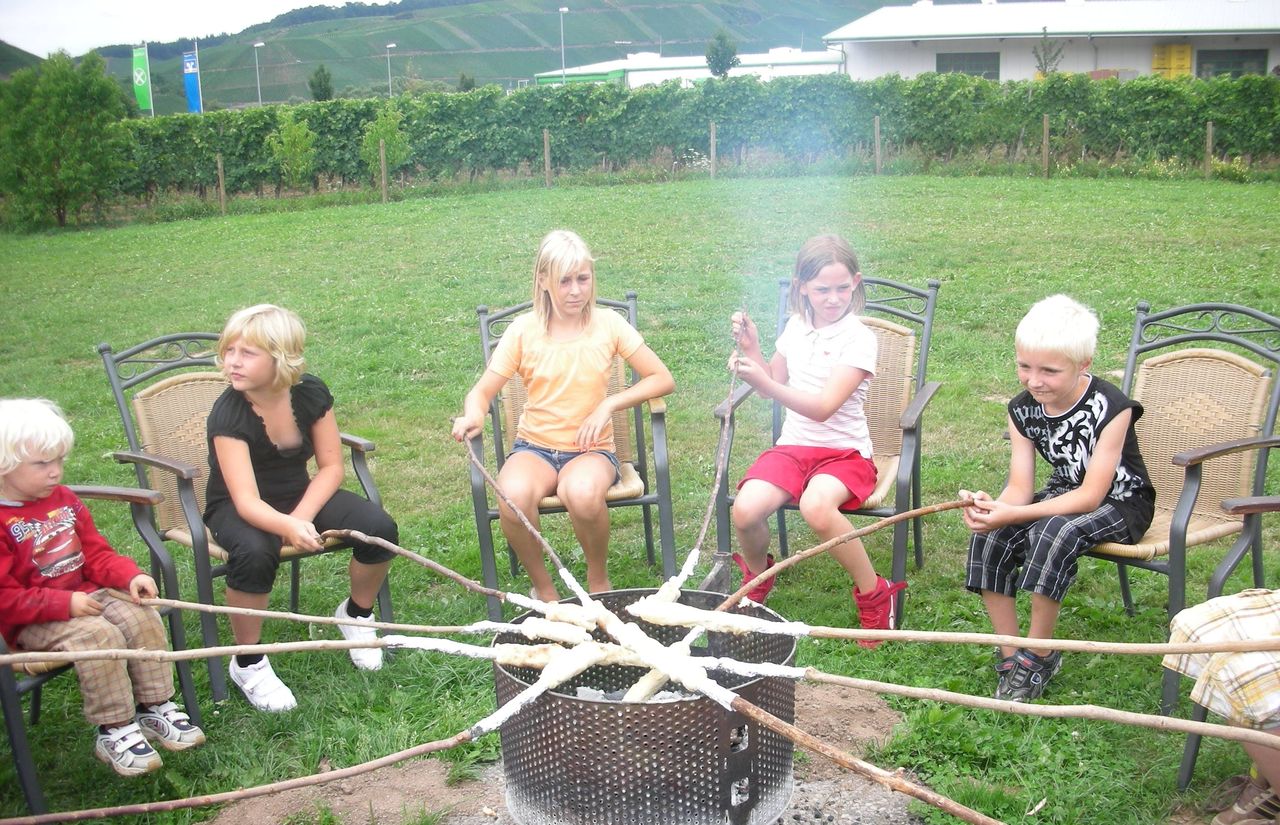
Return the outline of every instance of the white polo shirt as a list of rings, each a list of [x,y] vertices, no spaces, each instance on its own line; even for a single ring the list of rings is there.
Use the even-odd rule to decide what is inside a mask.
[[[785,359],[788,372],[788,385],[800,392],[819,394],[836,366],[848,366],[863,370],[869,375],[825,422],[814,421],[790,409],[786,411],[778,444],[857,450],[869,460],[872,456],[872,447],[864,407],[871,378],[876,373],[877,341],[874,333],[863,324],[857,315],[850,313],[839,321],[823,328],[815,328],[800,315],[792,315],[776,343],[776,349]]]

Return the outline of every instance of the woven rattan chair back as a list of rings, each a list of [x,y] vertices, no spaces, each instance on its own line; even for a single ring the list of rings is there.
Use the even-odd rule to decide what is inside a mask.
[[[1165,353],[1146,360],[1138,367],[1132,397],[1144,406],[1144,414],[1135,425],[1140,448],[1156,493],[1157,508],[1171,512],[1178,500],[1185,472],[1173,463],[1173,456],[1190,448],[1256,437],[1263,426],[1271,379],[1265,367],[1227,350],[1200,348]],[[1249,495],[1257,452],[1244,451],[1207,460],[1200,490],[1193,512],[1196,518],[1215,520],[1240,520],[1223,513],[1220,507],[1222,500]]]
[[[132,397],[132,405],[142,450],[178,460],[200,469],[202,479],[208,477],[208,446],[206,436],[206,421],[214,403],[228,385],[222,374],[215,372],[190,372],[170,376],[140,390]],[[155,509],[157,526],[164,535],[176,530],[186,530],[187,524],[181,509],[174,474],[152,468],[148,470],[149,485],[163,493],[166,499]],[[205,505],[205,484],[197,483],[194,489],[202,513]]]
[[[897,458],[901,454],[903,433],[899,423],[903,412],[910,400],[913,385],[916,350],[916,337],[911,329],[882,318],[868,316],[863,318],[863,323],[875,333],[878,347],[876,373],[870,384],[864,408],[876,459]]]

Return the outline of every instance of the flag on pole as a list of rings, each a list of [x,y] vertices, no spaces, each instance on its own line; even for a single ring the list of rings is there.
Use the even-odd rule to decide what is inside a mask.
[[[198,51],[195,50],[183,53],[183,68],[185,89],[189,113],[202,113],[202,106],[198,59]]]
[[[149,67],[148,49],[144,42],[143,47],[133,49],[133,67],[132,72],[133,88],[138,105],[141,110],[154,112],[152,98],[151,81]]]

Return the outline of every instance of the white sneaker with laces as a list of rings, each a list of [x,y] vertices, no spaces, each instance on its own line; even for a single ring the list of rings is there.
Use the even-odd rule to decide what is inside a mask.
[[[146,710],[138,713],[135,719],[145,736],[170,751],[180,751],[205,743],[205,736],[202,730],[191,722],[189,716],[172,701],[166,701],[162,703],[147,706]]]
[[[140,775],[152,772],[162,767],[162,762],[158,753],[148,744],[139,726],[135,721],[116,727],[108,728],[106,733],[99,732],[96,737],[95,748],[95,756],[108,765],[119,775],[127,777]]]
[[[267,712],[282,712],[295,708],[297,703],[292,691],[275,675],[268,658],[264,656],[258,663],[245,667],[240,667],[233,656],[229,665],[229,674],[233,683],[240,687],[246,698],[256,709]]]
[[[349,650],[350,657],[357,668],[365,670],[375,671],[381,669],[383,661],[383,652],[381,648],[356,648]],[[371,627],[363,627],[358,624],[339,624],[338,628],[345,639],[355,641],[372,641],[377,639],[377,631]],[[334,614],[335,618],[351,622],[370,623],[374,620],[370,617],[354,618],[348,612],[349,598],[343,600],[337,607]]]

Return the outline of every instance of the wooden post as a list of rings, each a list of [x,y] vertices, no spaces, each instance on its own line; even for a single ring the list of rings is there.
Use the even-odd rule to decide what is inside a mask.
[[[716,177],[717,165],[717,138],[716,125],[715,121],[710,121],[710,138],[709,143],[710,159],[710,175],[713,180]]]
[[[1044,113],[1042,123],[1042,173],[1045,178],[1049,178],[1049,115]]]
[[[217,153],[216,158],[216,166],[218,182],[218,189],[221,215],[226,216],[226,204],[225,181],[223,159],[221,153]]]
[[[873,122],[874,140],[875,174],[880,175],[882,171],[882,155],[881,144],[880,115],[876,115]]]
[[[379,139],[379,146],[380,173],[381,187],[381,195],[382,203],[386,203],[388,199],[388,186],[386,156],[385,145],[385,139]]]
[[[550,188],[552,185],[552,177],[549,130],[543,129],[543,136],[544,181],[545,187]]]
[[[1212,179],[1212,160],[1214,148],[1214,124],[1211,120],[1206,122],[1206,128],[1205,149],[1203,171],[1205,180]]]

